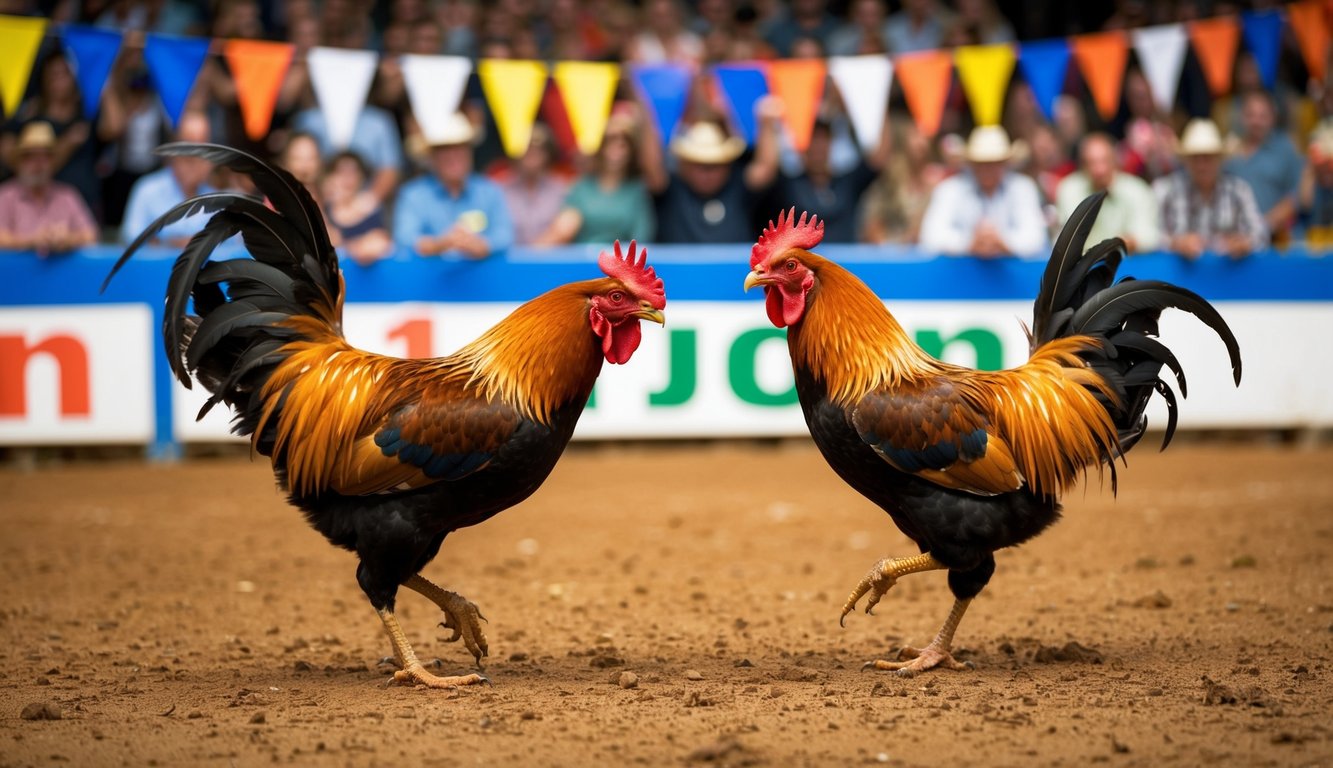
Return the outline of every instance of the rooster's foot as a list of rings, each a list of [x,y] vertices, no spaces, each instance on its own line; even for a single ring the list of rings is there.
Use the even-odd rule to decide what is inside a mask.
[[[453,592],[443,592],[444,597],[438,606],[446,613],[446,619],[439,626],[453,631],[452,637],[447,638],[447,642],[454,642],[461,639],[464,645],[473,656],[480,668],[482,658],[488,655],[487,638],[479,623],[487,621],[474,603]]]
[[[916,556],[907,558],[883,558],[874,565],[849,596],[844,605],[840,617],[840,625],[844,625],[845,617],[856,608],[856,604],[860,598],[870,593],[864,610],[867,615],[871,614],[874,607],[896,583],[899,577],[913,573],[946,568],[928,553]]]
[[[937,667],[955,670],[973,669],[971,662],[958,662],[948,650],[933,643],[921,649],[906,647],[900,650],[898,661],[875,660],[864,664],[863,670],[871,669],[893,671],[901,677],[911,677],[921,672]]]
[[[394,673],[393,681],[401,685],[421,685],[435,689],[444,689],[477,684],[491,685],[489,679],[478,674],[473,674],[441,677],[428,672],[420,663],[416,663]]]

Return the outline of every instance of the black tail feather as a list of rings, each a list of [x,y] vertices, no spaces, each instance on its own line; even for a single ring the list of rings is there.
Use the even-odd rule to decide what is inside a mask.
[[[1073,335],[1087,335],[1101,340],[1104,346],[1083,353],[1089,365],[1101,375],[1116,394],[1115,400],[1098,395],[1117,426],[1119,443],[1115,455],[1122,455],[1140,439],[1147,424],[1144,412],[1153,393],[1160,395],[1168,408],[1163,448],[1171,441],[1177,427],[1178,407],[1175,393],[1160,375],[1164,366],[1174,374],[1182,397],[1187,394],[1185,374],[1175,354],[1157,338],[1160,313],[1167,309],[1181,309],[1197,317],[1217,334],[1227,349],[1234,382],[1239,385],[1242,368],[1238,342],[1225,321],[1209,302],[1189,290],[1161,281],[1125,278],[1115,283],[1115,275],[1126,254],[1123,242],[1116,238],[1083,250],[1105,195],[1099,192],[1082,201],[1062,230],[1041,281],[1030,339],[1033,349],[1055,339]]]
[[[174,263],[168,281],[163,326],[164,343],[173,373],[188,389],[193,373],[212,395],[199,412],[200,418],[221,401],[237,412],[233,430],[248,435],[256,425],[261,404],[258,393],[271,371],[287,357],[283,347],[300,336],[286,320],[295,316],[315,316],[339,334],[342,282],[336,255],[328,238],[322,214],[310,194],[290,174],[240,150],[212,144],[173,143],[158,148],[159,155],[199,157],[249,176],[264,198],[232,192],[217,192],[190,198],[167,211],[134,240],[109,271],[103,289],[130,258],[166,226],[196,214],[212,214],[205,227],[191,239]],[[209,261],[218,245],[239,233],[250,257]]]

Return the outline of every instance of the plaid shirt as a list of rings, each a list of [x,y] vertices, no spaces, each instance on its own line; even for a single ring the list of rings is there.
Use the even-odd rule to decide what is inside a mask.
[[[1186,171],[1179,170],[1158,180],[1154,186],[1160,208],[1161,229],[1167,238],[1196,232],[1203,237],[1210,250],[1220,249],[1221,237],[1241,233],[1249,238],[1253,249],[1261,249],[1268,244],[1268,232],[1251,188],[1243,179],[1225,172],[1220,175],[1211,199],[1206,199],[1192,183]]]

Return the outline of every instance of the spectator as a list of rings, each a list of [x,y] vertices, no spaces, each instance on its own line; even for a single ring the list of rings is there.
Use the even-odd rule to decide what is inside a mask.
[[[572,242],[587,243],[605,243],[617,240],[652,240],[655,235],[655,220],[651,198],[638,172],[636,143],[635,120],[625,115],[612,115],[598,152],[592,159],[590,172],[575,182],[565,200],[563,208],[549,230],[546,241],[552,244]]]
[[[902,10],[891,15],[885,25],[884,38],[890,53],[899,54],[936,49],[943,44],[945,33],[953,21],[953,15],[936,0],[902,0]]]
[[[1244,96],[1241,108],[1241,126],[1243,130],[1236,151],[1223,165],[1223,170],[1244,180],[1250,187],[1270,233],[1277,242],[1286,241],[1297,212],[1297,199],[1304,162],[1299,152],[1286,134],[1275,130],[1275,110],[1271,97],[1264,91],[1251,91]]]
[[[552,244],[548,231],[563,208],[569,186],[566,180],[555,175],[553,171],[556,150],[551,132],[544,124],[534,124],[527,150],[517,161],[511,164],[509,177],[501,186],[505,200],[514,221],[515,243],[521,245],[536,245],[543,246]]]
[[[104,156],[108,172],[102,181],[103,224],[108,227],[119,227],[123,219],[130,189],[140,177],[160,167],[162,161],[154,152],[155,148],[169,139],[170,129],[157,95],[152,89],[139,51],[127,48],[122,53],[105,92],[102,109],[107,111],[111,134],[115,137]],[[121,66],[132,58],[138,59],[129,65]]]
[[[464,115],[455,112],[444,126],[428,130],[425,140],[429,148],[429,172],[403,185],[396,200],[393,231],[396,244],[424,256],[444,255],[480,259],[509,248],[514,238],[513,225],[501,190],[495,183],[473,172],[472,144],[476,136],[476,130]]]
[[[855,165],[843,172],[836,172],[830,161],[833,131],[830,122],[819,118],[814,125],[808,147],[802,155],[802,170],[794,175],[780,177],[775,189],[779,207],[795,206],[798,211],[817,212],[825,224],[825,242],[846,243],[857,242],[857,217],[862,195],[876,179],[886,162],[889,148],[889,131],[883,131],[880,146],[867,158],[858,157]]]
[[[369,190],[382,205],[393,196],[400,180],[403,157],[402,144],[397,124],[393,116],[383,109],[367,103],[358,115],[348,148],[357,153],[372,171]],[[291,124],[292,130],[310,134],[318,141],[321,154],[330,155],[343,148],[333,146],[322,110],[316,107],[310,107],[296,114]]]
[[[368,171],[360,156],[353,152],[345,151],[333,156],[328,163],[320,185],[324,211],[332,242],[336,248],[342,248],[353,261],[364,266],[386,258],[392,254],[393,242],[388,232],[383,211],[377,199],[367,189]]]
[[[760,100],[757,109],[760,119],[755,150],[748,160],[738,163],[745,151],[745,142],[738,137],[728,137],[716,122],[698,121],[670,142],[671,153],[679,164],[675,173],[668,173],[661,157],[659,142],[646,138],[640,148],[646,184],[656,198],[658,226],[657,241],[669,243],[739,243],[753,239],[752,215],[761,195],[771,187],[777,174],[778,160],[777,122],[780,114],[780,103],[771,97]]]
[[[1126,77],[1124,91],[1125,104],[1129,115],[1124,130],[1123,150],[1125,154],[1124,169],[1151,181],[1171,172],[1176,166],[1177,143],[1174,131],[1158,110],[1146,78],[1141,71],[1132,68]]]
[[[1158,180],[1153,187],[1159,202],[1161,224],[1168,248],[1190,259],[1197,258],[1207,251],[1224,253],[1234,258],[1241,258],[1267,245],[1267,230],[1251,189],[1244,179],[1222,172],[1223,143],[1217,125],[1208,119],[1198,118],[1189,122],[1180,141],[1184,168]]]
[[[1103,192],[1107,194],[1088,239],[1088,244],[1095,244],[1109,238],[1120,237],[1130,252],[1150,251],[1158,247],[1161,237],[1158,221],[1157,201],[1147,183],[1138,177],[1118,170],[1114,141],[1108,134],[1097,133],[1086,136],[1079,148],[1080,169],[1059,182],[1056,198],[1058,222],[1065,223],[1078,205],[1092,193]]]
[[[765,37],[779,57],[798,57],[793,48],[797,40],[803,38],[812,38],[818,42],[821,50],[826,50],[831,36],[838,30],[838,21],[826,10],[827,0],[791,0],[787,15],[770,27]]]
[[[971,29],[979,44],[991,44],[1010,43],[1016,40],[1014,29],[996,7],[994,0],[957,0],[958,22]]]
[[[72,250],[94,243],[97,237],[97,227],[87,206],[74,187],[54,180],[54,162],[57,140],[54,129],[46,121],[34,120],[25,126],[16,143],[14,161],[16,177],[0,185],[0,248],[34,251],[41,257]]]
[[[907,119],[891,121],[884,129],[891,133],[891,151],[885,170],[863,198],[863,240],[872,243],[916,243],[919,238],[921,223],[934,188],[945,176],[944,166],[934,156],[931,141],[918,130],[914,121]]]
[[[1302,181],[1301,198],[1303,213],[1307,228],[1306,238],[1311,245],[1326,248],[1333,245],[1333,126],[1326,126],[1314,131],[1309,148],[1309,161]]]
[[[306,133],[297,132],[289,134],[278,162],[278,164],[292,174],[306,189],[317,202],[321,199],[321,175],[324,163],[318,142],[314,137]]]
[[[1000,126],[984,126],[973,130],[966,144],[967,171],[942,181],[934,190],[921,227],[921,246],[927,250],[954,255],[969,254],[987,258],[1011,255],[1035,255],[1048,247],[1046,227],[1038,190],[1032,179],[1009,170],[1006,165],[1012,154],[1009,138]]]
[[[162,169],[142,176],[131,189],[121,230],[122,241],[131,242],[160,216],[176,205],[191,197],[214,191],[208,182],[214,166],[207,160],[196,157],[171,157]],[[205,213],[196,213],[166,226],[148,241],[181,249],[208,221],[210,216]],[[211,128],[207,118],[202,112],[188,111],[181,116],[176,139],[185,142],[208,142],[211,138]]]
[[[888,52],[884,37],[886,10],[884,0],[853,0],[849,8],[849,21],[828,37],[828,53],[833,56],[843,56],[881,54]]]
[[[109,123],[110,111],[104,109],[96,127],[84,117],[80,91],[69,63],[63,54],[57,51],[47,55],[38,68],[34,95],[22,103],[0,144],[0,151],[6,157],[12,156],[17,138],[28,122],[41,119],[54,130],[56,142],[51,154],[56,179],[75,188],[96,216],[101,210],[101,181],[97,174],[96,163],[102,143],[115,137]]]
[[[1026,140],[1027,166],[1025,170],[1036,182],[1044,202],[1054,203],[1057,197],[1057,188],[1061,181],[1076,169],[1076,165],[1070,158],[1070,151],[1051,126],[1042,123],[1033,126]]]
[[[678,0],[647,0],[643,7],[642,30],[629,41],[625,50],[625,58],[627,62],[638,64],[658,64],[665,63],[698,64],[703,58],[703,44],[701,38],[686,27],[683,19],[684,11]]]

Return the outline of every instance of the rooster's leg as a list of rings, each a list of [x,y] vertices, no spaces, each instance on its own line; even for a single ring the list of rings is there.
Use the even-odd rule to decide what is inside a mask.
[[[866,594],[870,594],[864,612],[870,614],[873,608],[901,576],[927,571],[945,569],[944,565],[927,552],[916,556],[905,558],[885,558],[878,561],[861,581],[844,604],[840,618],[840,625],[843,625],[846,616],[855,609],[857,601]]]
[[[474,657],[480,667],[481,659],[488,654],[487,638],[479,623],[486,620],[481,614],[476,605],[456,593],[447,591],[418,574],[410,577],[403,585],[421,594],[436,604],[446,615],[446,620],[440,626],[453,630],[453,636],[447,640],[453,642],[461,639],[467,649]]]
[[[393,612],[387,609],[380,609],[378,612],[389,636],[395,653],[402,668],[394,674],[394,681],[405,684],[419,684],[434,688],[451,688],[482,683],[490,684],[487,679],[477,674],[443,677],[437,676],[425,670],[409,643]]]
[[[938,666],[955,670],[971,668],[970,664],[959,662],[952,656],[951,647],[954,633],[971,600],[960,600],[956,601],[945,623],[931,643],[922,649],[904,648],[899,652],[900,661],[875,660],[866,664],[863,669],[874,669],[895,671],[902,676],[909,676]]]

